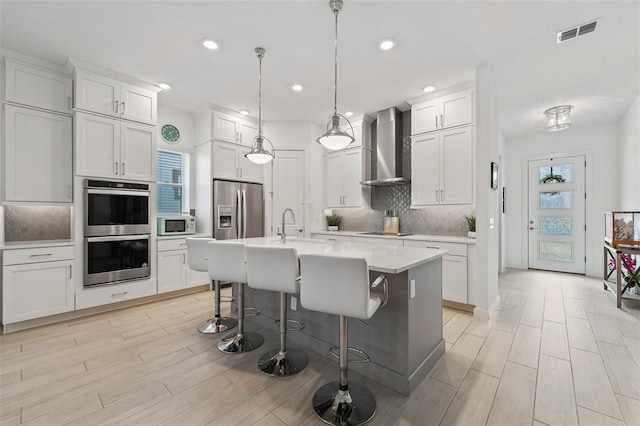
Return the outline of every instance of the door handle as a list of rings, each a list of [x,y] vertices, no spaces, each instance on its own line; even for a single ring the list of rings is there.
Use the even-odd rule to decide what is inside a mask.
[[[237,190],[237,199],[236,222],[237,234],[237,238],[242,238],[242,229],[241,204],[241,194],[240,190]]]
[[[539,229],[537,227],[529,227],[529,230]]]
[[[246,196],[246,190],[242,190],[242,207],[243,227],[243,238],[246,238],[246,223],[247,217]]]

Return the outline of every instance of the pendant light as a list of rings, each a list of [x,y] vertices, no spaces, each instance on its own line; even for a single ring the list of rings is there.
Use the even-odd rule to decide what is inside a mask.
[[[337,150],[345,148],[355,140],[352,126],[348,119],[337,111],[337,70],[338,34],[338,15],[343,6],[343,0],[330,0],[329,5],[335,16],[335,64],[334,69],[335,73],[334,86],[334,111],[329,117],[326,128],[326,132],[316,140],[326,148],[332,150]],[[343,130],[340,126],[341,118],[349,125],[350,132]]]
[[[256,54],[259,59],[259,111],[258,134],[254,139],[251,146],[251,150],[244,156],[255,164],[265,164],[272,160],[275,157],[273,145],[270,140],[262,135],[261,103],[262,96],[261,87],[261,77],[262,61],[265,51],[262,47],[256,47],[255,50]],[[266,141],[271,147],[271,152],[264,145]]]

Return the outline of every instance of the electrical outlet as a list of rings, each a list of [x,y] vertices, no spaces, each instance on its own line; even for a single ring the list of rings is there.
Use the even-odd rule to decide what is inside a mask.
[[[415,279],[411,279],[410,282],[410,297],[411,299],[415,298],[415,293],[416,289],[415,284]]]
[[[291,310],[296,311],[297,309],[297,298],[293,296],[291,296]]]

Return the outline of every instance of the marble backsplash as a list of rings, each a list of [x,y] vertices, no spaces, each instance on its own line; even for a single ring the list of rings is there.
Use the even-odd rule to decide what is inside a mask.
[[[67,206],[5,206],[4,210],[5,242],[29,241],[50,240],[67,239],[71,239],[71,207]]]
[[[372,194],[371,201],[372,209],[334,209],[334,213],[343,216],[343,221],[340,228],[346,231],[362,231],[371,232],[382,231],[384,214],[385,209],[394,209],[396,214],[400,219],[400,232],[420,234],[454,236],[467,236],[468,228],[465,216],[475,213],[475,206],[435,206],[430,208],[410,209],[411,195],[411,186],[407,185],[376,187],[372,188]]]

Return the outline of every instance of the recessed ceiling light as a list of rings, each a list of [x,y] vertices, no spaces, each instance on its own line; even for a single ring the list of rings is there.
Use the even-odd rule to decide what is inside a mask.
[[[424,86],[422,90],[427,93],[433,92],[435,90],[435,86],[431,85],[426,85],[428,86]]]
[[[243,110],[239,110],[239,113],[243,115],[249,115],[249,111],[247,110],[241,109]]]
[[[353,116],[354,112],[353,114],[353,111],[346,111],[345,113],[345,117],[346,116],[348,117]]]
[[[170,90],[172,87],[172,85],[168,83],[164,82],[160,82],[159,81],[158,86],[164,90]]]
[[[297,91],[301,91],[303,88],[303,86],[299,84],[295,84],[291,86],[292,90]]]
[[[395,46],[395,42],[393,40],[389,39],[382,41],[380,45],[380,49],[385,50],[389,50],[393,48]]]
[[[215,50],[219,47],[217,43],[214,41],[210,39],[203,39],[201,42],[205,47],[211,50]]]

